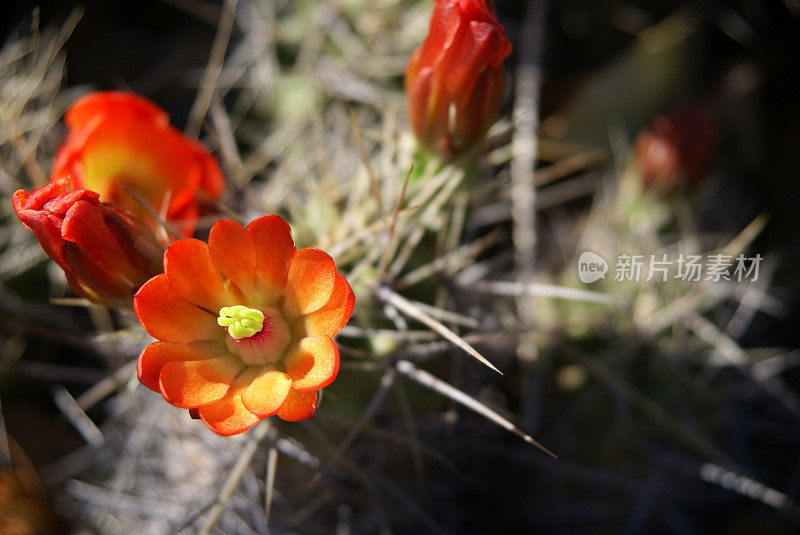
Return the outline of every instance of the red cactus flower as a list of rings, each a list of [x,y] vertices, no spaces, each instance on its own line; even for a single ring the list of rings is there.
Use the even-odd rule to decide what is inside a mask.
[[[70,174],[74,188],[86,188],[99,193],[102,201],[112,201],[147,220],[153,220],[142,206],[142,200],[156,213],[165,213],[168,221],[175,222],[179,231],[187,237],[193,234],[199,212],[199,201],[219,199],[223,191],[224,179],[216,160],[200,142],[186,137],[169,125],[168,115],[154,104],[136,95],[119,92],[96,92],[82,98],[73,104],[66,113],[65,119],[69,132],[57,155],[51,175],[52,180]]]
[[[152,231],[133,214],[110,203],[100,202],[97,192],[80,189],[71,191],[69,177],[57,180],[28,194],[23,190],[16,191],[12,196],[13,207],[20,221],[34,233],[45,252],[63,269],[70,285],[76,293],[92,301],[121,306],[130,306],[133,292],[152,276],[161,272],[161,249]]]
[[[712,116],[706,108],[699,105],[686,105],[669,114],[658,116],[637,138],[634,151],[638,168],[645,187],[655,189],[667,193],[685,191],[698,183],[708,170],[712,160],[715,142],[715,130]]]
[[[266,417],[274,415],[293,422],[313,417],[317,403],[317,391],[331,383],[339,371],[339,352],[333,338],[351,318],[355,297],[347,281],[337,273],[333,259],[318,248],[296,249],[287,223],[278,216],[265,216],[252,221],[246,228],[231,220],[221,220],[213,226],[207,243],[194,239],[182,239],[169,246],[164,255],[165,273],[149,280],[134,297],[134,307],[141,324],[157,341],[145,347],[138,359],[139,381],[175,406],[188,409],[220,436],[242,433]]]
[[[436,4],[431,19],[428,36],[423,44],[412,54],[406,70],[405,83],[411,125],[421,145],[449,159],[462,153],[480,141],[496,115],[502,94],[503,78],[503,59],[511,53],[511,46],[501,25],[496,18],[492,0],[435,0]]]

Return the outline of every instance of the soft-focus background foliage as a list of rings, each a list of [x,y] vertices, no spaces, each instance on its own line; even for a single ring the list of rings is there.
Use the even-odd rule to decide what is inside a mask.
[[[185,127],[203,75],[221,66],[202,137],[220,159],[230,184],[223,209],[245,221],[267,212],[287,216],[299,243],[328,248],[347,271],[359,298],[354,319],[340,338],[344,364],[312,423],[271,427],[217,524],[216,533],[682,533],[797,533],[800,501],[800,236],[796,206],[800,198],[800,76],[796,59],[800,36],[800,4],[796,0],[664,1],[550,1],[545,27],[539,156],[544,179],[537,193],[537,283],[578,288],[574,263],[580,251],[673,253],[688,245],[707,252],[722,247],[764,256],[759,284],[621,285],[610,280],[588,289],[610,293],[622,306],[529,295],[495,283],[514,279],[509,165],[515,70],[523,50],[525,0],[497,0],[498,15],[514,45],[502,118],[490,134],[487,157],[463,184],[455,170],[417,170],[402,212],[389,268],[394,289],[404,296],[460,315],[436,315],[505,372],[498,376],[370,292],[382,264],[387,224],[413,158],[413,142],[405,126],[402,74],[408,55],[424,38],[431,2],[407,0],[239,0],[224,64],[207,66],[223,8],[208,0],[87,1],[81,5],[45,0],[4,2],[0,64],[0,421],[26,490],[16,490],[50,534],[50,506],[72,533],[194,533],[255,432],[231,440],[216,437],[131,379],[131,363],[146,338],[129,315],[72,302],[60,274],[14,217],[9,198],[14,189],[42,184],[64,133],[58,119],[74,98],[94,88],[137,91],[169,111],[177,128]],[[718,147],[708,177],[687,199],[640,198],[629,153],[637,132],[655,116],[689,100],[708,105],[718,125]],[[506,417],[558,455],[555,461],[518,437],[425,386],[422,374],[396,373],[399,359],[426,370]],[[278,452],[269,529],[263,525],[269,447]],[[528,301],[535,312],[520,323],[518,300]]]

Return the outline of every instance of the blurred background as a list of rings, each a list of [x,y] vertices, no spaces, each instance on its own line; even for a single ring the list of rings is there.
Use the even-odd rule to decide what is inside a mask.
[[[400,326],[369,291],[375,269],[362,262],[385,235],[336,257],[353,276],[358,299],[355,319],[341,337],[343,369],[311,424],[272,426],[215,527],[215,533],[665,533],[800,534],[800,227],[796,211],[800,196],[799,1],[548,1],[540,36],[527,1],[496,0],[497,11],[515,50],[506,62],[506,97],[472,181],[447,197],[431,219],[410,220],[398,235],[410,246],[392,287],[406,297],[460,314],[446,322],[505,373],[496,375],[412,320]],[[98,88],[138,92],[168,111],[176,128],[184,128],[226,7],[211,0],[97,2],[13,1],[4,3],[0,60],[0,157],[2,194],[0,256],[0,434],[16,475],[0,479],[0,509],[24,511],[0,533],[194,533],[250,437],[219,438],[136,383],[130,363],[147,340],[130,315],[57,300],[71,297],[61,275],[18,222],[9,204],[12,191],[36,185],[25,148],[35,147],[35,159],[46,175],[64,132],[61,114],[79,95]],[[267,212],[288,215],[298,242],[331,248],[343,243],[348,218],[369,224],[377,218],[344,202],[365,176],[351,109],[390,212],[414,155],[402,97],[402,76],[408,56],[424,39],[432,3],[426,0],[238,0],[230,36],[204,141],[217,150],[223,115],[246,169],[220,155],[231,185],[223,204],[246,220]],[[534,284],[502,289],[528,267],[515,265],[511,115],[519,105],[515,76],[531,53],[541,70]],[[688,106],[711,117],[714,141],[693,186],[660,193],[643,187],[636,139],[657,118]],[[628,284],[613,280],[617,254],[677,254],[686,251],[763,257],[758,282]],[[427,383],[418,372],[429,373],[503,417],[555,453],[556,460]],[[589,286],[577,280],[577,257],[591,249],[611,264],[607,278]],[[612,301],[558,297],[555,286],[613,296]],[[696,123],[690,123],[680,141],[698,147]],[[270,484],[269,450],[277,451],[273,496]],[[396,372],[399,361],[414,362],[416,373]],[[268,528],[263,521],[266,494],[272,502]],[[424,277],[418,269],[436,263]]]

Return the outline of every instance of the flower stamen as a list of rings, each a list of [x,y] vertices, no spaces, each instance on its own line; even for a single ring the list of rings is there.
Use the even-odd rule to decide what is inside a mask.
[[[251,337],[262,330],[264,323],[264,314],[259,310],[250,308],[240,305],[221,308],[217,320],[218,325],[225,327],[232,338],[238,340]]]

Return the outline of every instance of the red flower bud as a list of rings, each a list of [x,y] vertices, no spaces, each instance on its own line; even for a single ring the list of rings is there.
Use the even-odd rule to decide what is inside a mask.
[[[706,108],[698,105],[686,105],[667,115],[658,116],[651,125],[640,133],[635,143],[635,155],[640,175],[646,188],[652,188],[667,193],[674,193],[689,189],[700,181],[708,170],[712,160],[715,142],[715,131],[712,117]]]
[[[154,213],[164,213],[167,220],[174,223],[181,234],[188,237],[194,232],[202,201],[213,201],[221,196],[224,186],[224,178],[216,160],[199,141],[188,138],[170,125],[167,113],[144,98],[128,93],[110,91],[92,93],[78,100],[66,111],[65,120],[69,132],[57,155],[51,175],[51,181],[69,175],[74,188],[85,188],[98,192],[102,201],[115,203],[149,222],[153,219],[143,203]],[[158,228],[153,220],[151,227]]]
[[[503,59],[511,53],[511,46],[502,27],[496,18],[492,0],[436,0],[426,41],[412,54],[406,70],[405,83],[411,125],[421,145],[449,159],[461,154],[482,139],[496,115],[502,94],[503,78]]]
[[[12,198],[14,210],[22,223],[34,233],[45,252],[63,269],[70,285],[76,293],[94,302],[101,302],[112,305],[130,306],[134,291],[151,277],[161,272],[162,252],[155,235],[133,214],[110,203],[100,202],[98,193],[88,190],[70,190],[70,178],[64,177],[27,194],[24,190],[15,191]]]

